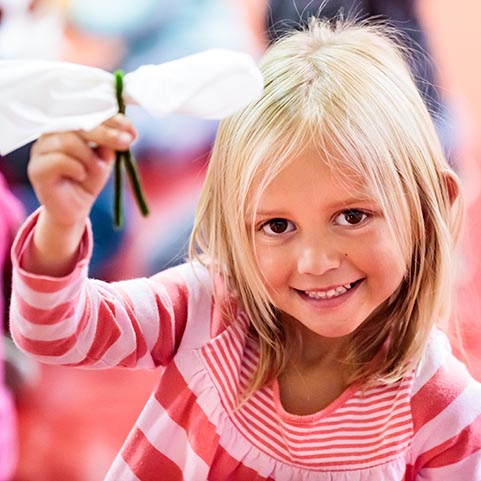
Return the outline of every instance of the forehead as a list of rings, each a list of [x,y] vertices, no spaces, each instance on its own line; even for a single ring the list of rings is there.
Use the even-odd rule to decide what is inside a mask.
[[[257,180],[255,187],[258,207],[265,207],[269,203],[287,203],[297,201],[306,203],[306,208],[311,202],[348,203],[354,201],[371,201],[375,199],[365,177],[355,170],[349,163],[333,157],[320,154],[319,150],[311,146],[305,149],[302,153],[286,162],[279,171],[265,176],[261,180]]]

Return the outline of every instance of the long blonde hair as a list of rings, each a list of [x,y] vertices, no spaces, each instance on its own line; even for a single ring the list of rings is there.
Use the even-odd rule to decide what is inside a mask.
[[[313,18],[306,30],[289,33],[270,48],[259,64],[266,83],[263,97],[220,124],[213,150],[191,240],[191,257],[207,262],[215,275],[221,274],[229,290],[236,293],[251,322],[253,335],[258,339],[260,360],[248,389],[249,394],[280,373],[288,360],[291,343],[270,300],[262,275],[258,268],[249,225],[262,191],[280,171],[308,145],[315,144],[325,161],[348,183],[361,177],[381,205],[407,264],[406,276],[396,292],[367,319],[354,333],[346,360],[351,372],[350,382],[373,380],[388,382],[399,379],[420,359],[433,325],[449,314],[453,272],[453,255],[463,212],[463,204],[460,196],[453,205],[446,178],[456,179],[448,165],[428,111],[417,89],[404,57],[405,53],[395,32],[384,25],[340,21],[335,24]],[[383,358],[375,367],[369,362],[382,346],[387,346]]]

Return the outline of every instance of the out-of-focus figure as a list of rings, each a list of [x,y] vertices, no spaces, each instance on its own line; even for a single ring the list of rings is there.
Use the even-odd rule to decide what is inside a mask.
[[[7,279],[10,273],[10,269],[5,270],[8,253],[18,226],[23,217],[21,204],[10,191],[1,174],[0,175],[0,481],[7,481],[11,479],[17,462],[17,437],[16,414],[12,391],[7,386],[5,372],[6,360],[5,345],[9,341],[4,331],[6,320],[6,311],[5,302],[7,294],[3,291],[7,291],[10,284]],[[8,287],[3,285],[5,280]]]
[[[58,9],[51,7],[50,2],[39,0],[0,0],[0,58],[5,59],[34,58],[47,58],[54,59],[58,58],[62,44],[63,30],[63,19],[58,13]]]

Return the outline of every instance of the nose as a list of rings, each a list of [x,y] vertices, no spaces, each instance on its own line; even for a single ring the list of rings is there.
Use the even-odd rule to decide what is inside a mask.
[[[304,241],[300,244],[297,259],[297,269],[300,274],[321,275],[328,271],[339,267],[343,256],[335,242],[330,236],[322,237],[317,236]]]

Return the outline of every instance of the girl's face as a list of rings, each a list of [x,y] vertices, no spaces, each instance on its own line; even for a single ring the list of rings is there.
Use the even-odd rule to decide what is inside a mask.
[[[390,297],[402,281],[406,264],[379,205],[368,197],[368,192],[359,192],[359,182],[341,183],[313,150],[306,151],[276,177],[261,197],[254,224],[258,265],[274,304],[280,312],[283,320],[300,323],[301,332],[331,338],[350,335],[381,304]]]

